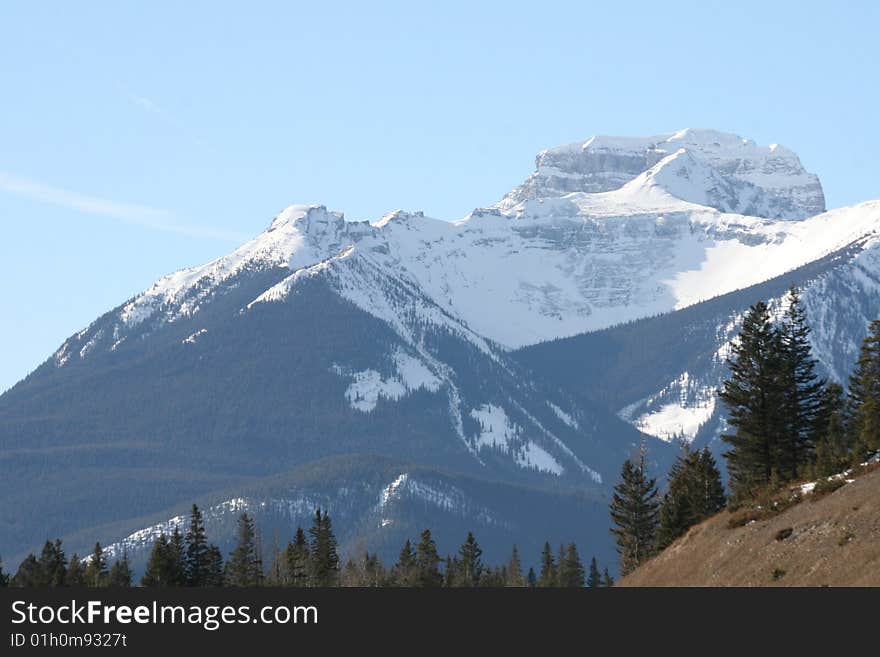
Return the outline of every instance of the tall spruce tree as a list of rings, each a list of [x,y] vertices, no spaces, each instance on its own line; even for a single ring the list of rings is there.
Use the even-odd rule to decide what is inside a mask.
[[[848,410],[851,439],[858,457],[862,458],[877,450],[880,450],[880,320],[874,320],[869,325],[868,334],[861,345],[859,357],[850,381],[849,389]]]
[[[210,569],[210,552],[202,514],[198,506],[193,503],[190,518],[190,524],[185,536],[185,577],[187,586],[196,587],[206,586],[208,582]]]
[[[178,553],[177,548],[167,536],[162,532],[154,541],[145,569],[141,584],[146,587],[157,587],[162,588],[183,586],[185,582],[183,570],[182,558]]]
[[[415,586],[417,576],[416,563],[416,555],[409,538],[407,538],[404,543],[399,554],[398,560],[392,570],[392,579],[395,587],[411,587]]]
[[[621,481],[615,486],[611,506],[610,513],[614,526],[610,531],[615,535],[617,548],[620,558],[620,569],[622,574],[627,574],[648,559],[654,552],[656,545],[658,518],[658,494],[655,480],[648,477],[646,471],[646,455],[644,445],[635,464],[627,458],[622,467]]]
[[[557,565],[550,546],[549,542],[545,542],[542,551],[540,561],[540,571],[536,583],[538,587],[545,588],[551,588],[558,585],[557,570]]]
[[[15,574],[12,578],[11,582],[13,587],[36,587],[40,585],[41,571],[38,561],[35,555],[31,553],[26,556],[20,564]]]
[[[743,321],[739,335],[733,343],[728,364],[730,375],[719,392],[719,397],[728,407],[730,425],[735,429],[734,433],[721,437],[731,447],[726,453],[731,489],[736,501],[748,499],[773,481],[780,461],[779,455],[785,446],[786,424],[784,411],[787,407],[782,338],[771,320],[769,308],[763,301],[751,306]]]
[[[244,512],[239,516],[237,528],[237,544],[226,563],[224,574],[224,581],[227,586],[238,587],[248,587],[259,586],[262,582],[262,574],[256,548],[256,532],[254,523],[248,513]]]
[[[613,587],[615,582],[613,577],[609,573],[607,567],[604,569],[602,585],[604,587]]]
[[[576,547],[575,543],[569,543],[566,547],[562,558],[560,561],[558,579],[559,586],[570,588],[579,588],[584,586],[585,571]]]
[[[94,588],[107,586],[107,578],[108,574],[106,558],[100,543],[96,543],[85,571],[84,578],[86,586]]]
[[[507,565],[506,580],[506,586],[511,587],[525,587],[527,583],[522,571],[522,567],[516,544],[512,549],[512,553],[509,561]]]
[[[416,549],[415,563],[416,575],[416,586],[423,588],[428,588],[441,587],[443,580],[438,565],[441,560],[438,554],[436,546],[429,529],[425,529],[421,534],[419,543]]]
[[[788,304],[778,330],[782,349],[781,373],[783,390],[783,406],[779,411],[784,418],[783,439],[778,442],[777,471],[785,480],[796,480],[804,467],[812,460],[813,432],[824,383],[816,374],[816,361],[813,357],[809,337],[811,331],[798,289],[792,286],[787,295]]]
[[[70,587],[81,587],[85,585],[84,579],[85,569],[81,559],[75,552],[70,559],[66,575],[66,585]]]
[[[336,585],[340,567],[337,551],[337,542],[332,529],[331,521],[327,512],[317,509],[312,527],[308,530],[311,539],[310,550],[310,577],[312,586],[319,587],[331,587]]]
[[[526,579],[527,587],[532,588],[537,587],[538,583],[538,579],[533,567],[530,567]]]
[[[595,556],[593,556],[590,562],[587,580],[587,587],[592,588],[599,588],[602,584],[602,579],[600,574]]]
[[[38,562],[38,572],[39,586],[54,587],[60,587],[66,585],[67,569],[67,561],[62,546],[61,539],[57,539],[53,542],[46,540]]]
[[[208,571],[208,576],[205,585],[211,587],[222,587],[224,584],[224,565],[221,551],[218,546],[211,544],[208,549],[208,560],[209,564]]]
[[[294,587],[305,587],[309,585],[309,548],[303,529],[298,527],[293,541],[289,542],[285,551],[286,567],[286,585]]]
[[[472,533],[468,532],[466,539],[459,549],[458,556],[458,569],[457,585],[461,587],[474,587],[479,586],[484,569],[482,561],[482,550]]]

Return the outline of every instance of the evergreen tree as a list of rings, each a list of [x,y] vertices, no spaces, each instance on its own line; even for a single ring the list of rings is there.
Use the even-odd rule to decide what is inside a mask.
[[[549,542],[545,542],[542,552],[541,557],[540,573],[536,583],[538,587],[548,588],[557,586],[557,566]]]
[[[527,584],[522,572],[522,568],[516,544],[513,547],[511,556],[507,566],[506,579],[505,585],[509,587],[525,587]]]
[[[615,486],[611,506],[610,513],[614,526],[611,530],[616,538],[617,550],[620,556],[621,573],[627,574],[649,558],[655,551],[658,517],[658,507],[656,481],[647,477],[645,461],[645,450],[643,445],[637,463],[626,460],[622,468],[622,481]]]
[[[728,408],[730,424],[736,432],[721,437],[731,448],[726,453],[731,488],[737,501],[752,498],[760,489],[769,485],[777,468],[783,438],[786,433],[784,409],[788,407],[785,392],[784,364],[782,338],[771,321],[769,309],[764,302],[758,302],[750,308],[744,319],[740,333],[732,345],[732,356],[727,360],[731,375],[718,394]]]
[[[416,554],[409,539],[407,538],[400,552],[398,560],[392,571],[392,577],[394,585],[398,587],[411,587],[415,586],[417,576],[416,563]]]
[[[224,586],[224,566],[221,551],[218,546],[211,544],[208,548],[208,563],[209,563],[207,580],[204,586],[215,587],[220,587]]]
[[[875,320],[870,323],[868,333],[862,344],[856,366],[850,381],[849,392],[849,411],[851,438],[855,448],[857,457],[864,458],[874,451],[880,449],[880,320]]]
[[[312,586],[321,587],[331,587],[336,585],[339,573],[339,559],[337,553],[337,543],[332,528],[330,519],[326,511],[322,514],[321,510],[317,508],[312,527],[308,530],[311,539],[310,550],[310,577]]]
[[[122,559],[116,560],[110,570],[108,577],[108,586],[118,588],[127,588],[132,586],[132,573],[129,562],[127,553],[124,553]]]
[[[47,540],[44,545],[41,555],[38,561],[38,586],[59,587],[66,585],[67,565],[67,561],[61,545],[61,539],[57,539],[54,543]]]
[[[206,586],[209,578],[210,565],[210,552],[203,520],[202,513],[194,503],[191,510],[190,524],[185,537],[185,578],[187,586],[196,587]]]
[[[185,540],[183,535],[180,530],[176,525],[170,537],[168,551],[169,564],[172,569],[174,585],[181,587],[186,585],[185,544]]]
[[[845,424],[846,403],[842,386],[835,382],[830,382],[825,385],[821,399],[814,429],[814,440],[815,448],[812,472],[815,478],[827,477],[844,471],[852,459]]]
[[[538,584],[538,580],[534,568],[530,567],[526,578],[527,586],[530,588],[535,588]]]
[[[443,576],[443,586],[446,588],[453,588],[456,584],[455,580],[458,566],[457,561],[453,559],[450,555],[447,555]]]
[[[604,569],[602,587],[613,587],[615,582],[613,578],[611,577],[607,568]]]
[[[306,587],[309,583],[309,547],[305,537],[304,531],[298,527],[293,541],[289,543],[285,551],[286,565],[286,585],[296,587]]]
[[[438,587],[442,585],[443,578],[439,570],[438,565],[441,560],[437,552],[436,544],[432,538],[430,530],[426,529],[421,533],[419,544],[416,549],[415,565],[416,573],[416,586],[424,588],[429,588]]]
[[[716,514],[726,506],[727,500],[719,469],[714,457],[708,447],[704,447],[703,449],[695,453],[695,467],[696,477],[692,479],[691,502],[692,511],[697,523]]]
[[[8,587],[9,583],[9,575],[4,571],[3,567],[2,558],[0,558],[0,588]]]
[[[107,579],[108,573],[106,560],[103,550],[100,545],[100,543],[96,543],[84,574],[84,578],[86,586],[94,588],[103,587],[107,585]]]
[[[466,539],[459,549],[458,558],[459,562],[458,567],[457,585],[463,587],[475,587],[479,585],[484,568],[481,558],[482,554],[482,550],[471,532],[468,532]]]
[[[260,586],[262,579],[262,574],[256,550],[256,539],[254,522],[244,511],[239,517],[237,529],[237,544],[226,563],[224,574],[224,581],[228,586],[239,587]]]
[[[812,461],[812,451],[814,446],[812,442],[814,425],[824,384],[816,374],[816,362],[812,355],[809,339],[810,330],[798,288],[792,287],[787,295],[788,306],[784,314],[779,331],[782,353],[781,375],[784,395],[782,413],[784,417],[784,438],[779,442],[777,470],[787,480],[797,479],[803,466]]]
[[[584,578],[585,572],[576,547],[575,543],[569,543],[565,550],[564,556],[560,561],[558,578],[560,587],[579,588],[584,587]]]
[[[590,588],[596,588],[602,586],[602,579],[597,564],[595,556],[592,556],[589,567],[589,573],[587,579],[587,586]]]
[[[12,586],[17,587],[34,587],[39,586],[41,575],[41,570],[37,558],[31,553],[26,556],[19,566],[11,581]]]
[[[170,587],[179,585],[178,578],[179,574],[177,570],[168,539],[163,531],[154,541],[141,582],[144,587]]]
[[[71,556],[66,576],[66,585],[72,587],[81,587],[85,585],[85,570],[82,561],[78,555],[75,553]]]

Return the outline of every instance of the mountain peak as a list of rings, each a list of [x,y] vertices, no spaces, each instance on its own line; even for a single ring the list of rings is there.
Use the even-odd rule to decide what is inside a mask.
[[[737,134],[708,129],[687,128],[679,131],[643,137],[594,136],[585,141],[564,145],[541,151],[536,157],[536,170],[525,182],[502,199],[498,206],[506,210],[528,199],[560,197],[573,192],[598,193],[620,189],[665,159],[683,149],[694,159],[712,170],[707,179],[714,186],[684,200],[695,202],[694,196],[699,197],[718,210],[771,218],[798,220],[818,214],[825,210],[824,194],[817,176],[806,171],[795,153],[781,145],[762,146]],[[720,186],[726,189],[723,195],[714,194],[713,189]]]

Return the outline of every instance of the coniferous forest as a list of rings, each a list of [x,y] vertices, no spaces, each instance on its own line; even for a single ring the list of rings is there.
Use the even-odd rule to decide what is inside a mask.
[[[610,505],[610,518],[620,560],[619,573],[625,576],[687,532],[692,527],[729,506],[730,510],[764,503],[801,480],[826,478],[860,463],[880,449],[880,319],[871,323],[846,390],[840,382],[820,379],[809,341],[810,328],[797,288],[789,290],[781,316],[775,320],[768,304],[762,301],[750,306],[728,358],[730,375],[717,394],[727,407],[729,432],[721,436],[726,446],[729,498],[717,463],[708,448],[696,450],[683,442],[662,494],[655,478],[649,477],[644,444],[636,457],[624,461]],[[342,562],[328,512],[317,509],[310,529],[297,528],[287,546],[275,549],[265,564],[255,521],[244,512],[238,519],[236,548],[226,556],[208,540],[200,508],[193,504],[188,529],[156,537],[143,577],[136,583],[126,555],[109,564],[99,543],[90,555],[66,557],[60,540],[46,542],[39,556],[30,553],[13,574],[5,571],[0,561],[0,586],[174,587],[267,586],[300,587],[607,587],[615,583],[607,567],[601,569],[594,558],[585,566],[575,543],[554,547],[545,541],[536,569],[525,570],[515,544],[506,563],[484,564],[478,539],[469,532],[455,554],[441,556],[429,529],[423,530],[416,541],[406,540],[395,563],[387,565],[368,551]]]

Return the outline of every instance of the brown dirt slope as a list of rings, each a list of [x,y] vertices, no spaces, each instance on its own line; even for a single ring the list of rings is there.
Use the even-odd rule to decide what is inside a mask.
[[[727,527],[731,514],[725,511],[697,526],[663,552],[622,580],[620,586],[880,586],[880,470],[875,470],[823,497],[813,500],[808,495],[803,501],[774,517],[733,529]],[[791,529],[790,535],[782,538]]]

